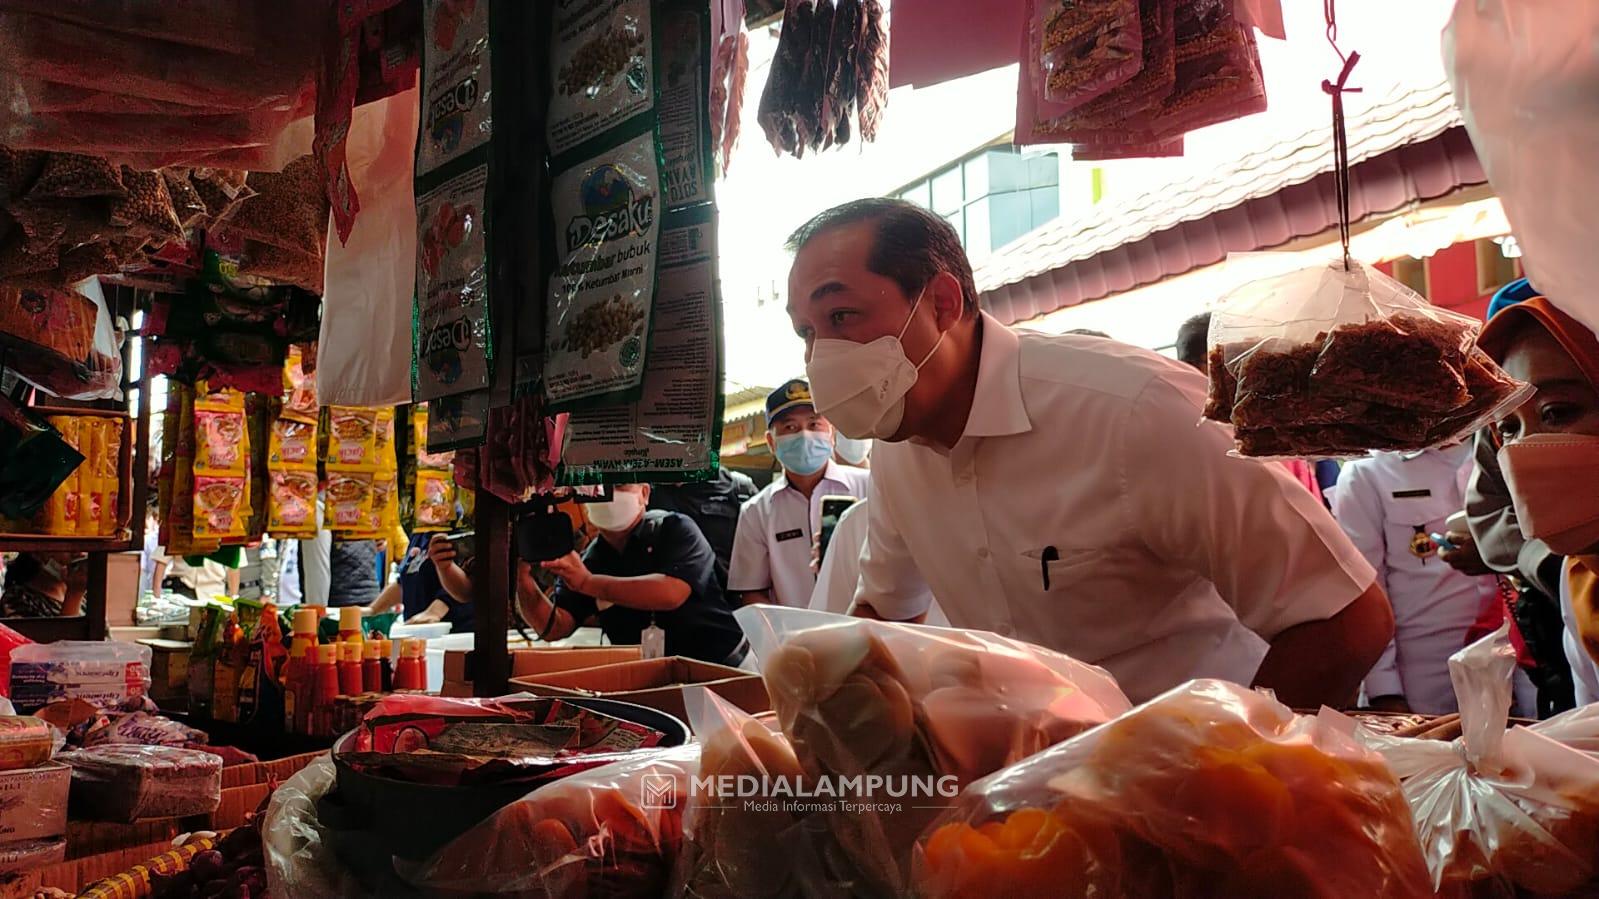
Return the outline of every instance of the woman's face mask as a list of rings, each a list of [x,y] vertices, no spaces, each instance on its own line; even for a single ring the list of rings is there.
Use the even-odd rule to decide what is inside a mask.
[[[1505,445],[1499,452],[1498,458],[1522,531],[1527,537],[1541,539],[1554,551],[1563,555],[1585,554],[1599,546],[1599,436],[1567,433],[1545,433],[1530,435]]]

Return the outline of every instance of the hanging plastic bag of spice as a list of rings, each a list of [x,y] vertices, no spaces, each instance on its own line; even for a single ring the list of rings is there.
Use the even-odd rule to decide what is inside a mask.
[[[1212,314],[1208,362],[1210,390],[1205,417],[1235,425],[1239,454],[1260,457],[1357,456],[1371,450],[1413,451],[1461,439],[1527,397],[1529,388],[1508,376],[1475,345],[1480,322],[1436,307],[1378,270],[1357,262],[1346,271],[1340,262],[1250,283],[1229,294]]]
[[[561,154],[651,108],[654,98],[654,66],[651,30],[651,3],[646,0],[604,0],[594,4],[561,3],[555,12],[553,50],[550,61],[553,89],[548,115],[548,139],[552,154]]]
[[[559,263],[550,280],[546,330],[545,391],[552,405],[604,397],[619,399],[636,390],[643,373],[648,329],[653,301],[661,197],[656,144],[653,134],[645,133],[555,176],[552,193],[559,247]]]

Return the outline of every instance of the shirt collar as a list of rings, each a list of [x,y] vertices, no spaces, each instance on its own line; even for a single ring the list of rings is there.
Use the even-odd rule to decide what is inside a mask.
[[[978,374],[972,407],[963,432],[963,438],[1007,436],[1029,432],[1032,428],[1022,395],[1021,380],[1020,340],[1017,332],[986,313],[981,313],[980,323],[982,328],[978,364]]]

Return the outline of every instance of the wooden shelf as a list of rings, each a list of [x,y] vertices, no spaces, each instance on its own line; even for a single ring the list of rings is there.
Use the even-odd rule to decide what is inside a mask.
[[[0,538],[0,552],[124,552],[142,548],[135,545],[131,537],[69,537],[50,535],[33,536],[29,535],[3,534]]]

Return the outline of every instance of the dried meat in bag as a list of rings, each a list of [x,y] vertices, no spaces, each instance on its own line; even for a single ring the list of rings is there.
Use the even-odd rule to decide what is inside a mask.
[[[1107,672],[1054,652],[988,633],[871,621],[795,609],[750,606],[737,614],[761,665],[778,719],[807,777],[905,777],[957,788],[1071,737],[1128,709],[1128,701]],[[812,892],[826,893],[845,884],[866,884],[880,891],[901,891],[907,883],[912,845],[937,812],[936,802],[909,805],[896,814],[834,810],[807,816],[794,838],[815,861],[798,870]]]
[[[1433,895],[1403,795],[1389,767],[1336,722],[1296,714],[1264,694],[1218,680],[1196,680],[1180,686],[1118,718],[972,785],[917,845],[916,895],[930,899],[1114,896],[1129,899],[1267,896],[1330,899],[1353,896],[1419,899]]]
[[[1577,709],[1528,727],[1507,727],[1517,660],[1507,624],[1450,657],[1449,666],[1461,711],[1462,737],[1450,742],[1403,738],[1357,731],[1363,742],[1381,754],[1400,780],[1433,881],[1441,897],[1587,896],[1599,889],[1599,757],[1592,753],[1599,730],[1591,709]]]
[[[1234,425],[1242,456],[1358,456],[1369,450],[1413,451],[1459,439],[1526,397],[1526,388],[1503,373],[1475,344],[1479,322],[1436,307],[1383,273],[1358,262],[1348,270],[1337,264],[1294,271],[1246,285],[1226,296],[1212,316],[1207,363],[1210,386],[1204,417]]]

